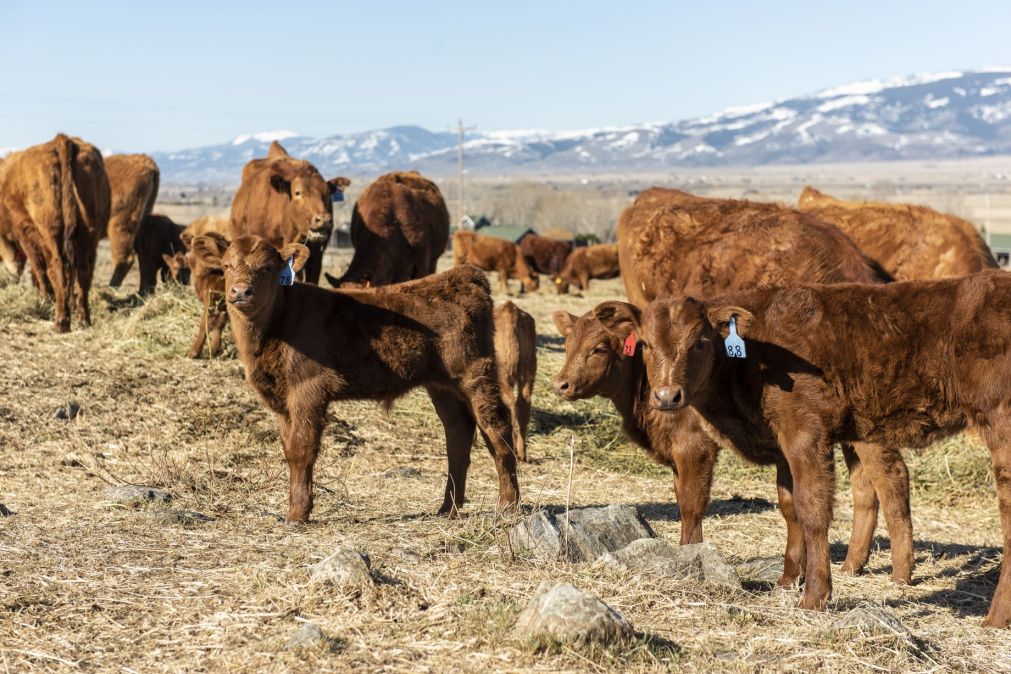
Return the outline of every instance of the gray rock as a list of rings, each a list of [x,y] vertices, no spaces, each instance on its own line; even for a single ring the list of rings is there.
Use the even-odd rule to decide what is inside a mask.
[[[912,637],[911,633],[899,619],[886,609],[869,604],[862,604],[845,613],[832,624],[834,630],[857,630],[866,634],[886,634],[907,637]]]
[[[675,546],[661,539],[645,538],[634,541],[620,550],[602,555],[597,561],[601,564],[625,570],[659,573],[665,575],[697,576],[709,582],[737,589],[742,587],[740,579],[735,570],[711,543]]]
[[[510,530],[510,543],[517,552],[541,559],[564,559],[574,562],[592,561],[605,553],[621,549],[636,539],[652,537],[652,533],[640,518],[634,507],[618,505],[570,510],[568,528],[564,512],[556,514],[545,510],[535,512]]]
[[[70,401],[67,403],[57,408],[52,415],[54,419],[69,420],[75,419],[81,409],[80,404],[76,401]]]
[[[310,566],[310,577],[313,582],[331,585],[343,590],[360,590],[373,585],[374,581],[371,572],[371,563],[368,556],[350,547],[339,547],[330,555],[315,565]]]
[[[783,557],[775,557],[757,558],[741,564],[736,567],[738,574],[745,579],[756,582],[775,583],[782,577],[784,570],[784,564]]]
[[[594,595],[580,590],[567,583],[554,583],[545,580],[539,586],[535,594],[521,613],[514,628],[514,634],[518,639],[534,641],[541,645],[548,645],[554,642],[571,643],[586,645],[596,643],[608,643],[628,639],[634,635],[631,625],[618,613]]]
[[[120,485],[110,487],[106,490],[105,495],[108,500],[124,503],[165,502],[171,501],[173,497],[169,492],[152,487],[136,485]]]
[[[9,517],[14,515],[15,513],[9,509],[6,505],[0,503],[0,517]]]
[[[285,646],[285,650],[291,650],[303,647],[320,647],[332,649],[334,642],[316,625],[312,623],[304,623],[289,639]]]
[[[395,547],[390,550],[390,554],[412,564],[416,564],[422,561],[421,555],[417,553],[401,547]]]
[[[150,517],[155,521],[162,524],[177,524],[188,526],[214,521],[215,518],[196,511],[191,511],[169,509],[165,510],[156,510],[150,513]]]

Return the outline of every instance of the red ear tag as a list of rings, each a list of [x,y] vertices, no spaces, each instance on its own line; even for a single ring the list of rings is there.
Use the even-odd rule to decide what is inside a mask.
[[[624,341],[623,354],[626,356],[634,356],[636,348],[636,340],[634,332],[629,334]]]

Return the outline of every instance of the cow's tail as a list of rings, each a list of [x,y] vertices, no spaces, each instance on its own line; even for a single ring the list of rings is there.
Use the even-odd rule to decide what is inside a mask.
[[[71,139],[63,134],[59,134],[56,139],[56,149],[60,168],[61,216],[63,224],[62,240],[63,258],[68,279],[72,283],[77,267],[75,237],[78,227],[78,202],[73,170],[75,145]]]

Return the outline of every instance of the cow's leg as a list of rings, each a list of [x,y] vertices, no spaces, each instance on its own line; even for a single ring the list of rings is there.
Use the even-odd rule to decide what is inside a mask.
[[[24,250],[25,254],[31,265],[32,278],[36,289],[43,296],[49,298],[53,298],[55,293],[51,282],[48,277],[48,266],[41,249],[34,245],[27,245]]]
[[[871,482],[883,509],[891,543],[891,553],[893,568],[891,576],[893,581],[907,584],[911,583],[911,577],[914,566],[912,525],[911,519],[908,469],[899,451],[869,443],[857,442],[852,444],[867,477]]]
[[[831,521],[834,492],[834,465],[831,445],[822,439],[821,428],[813,431],[802,431],[797,438],[781,439],[781,445],[790,468],[794,483],[793,498],[799,524],[803,533],[806,555],[804,595],[800,607],[811,610],[823,610],[830,598],[832,586],[828,539],[828,532]]]
[[[448,471],[443,503],[438,512],[451,516],[456,516],[459,507],[464,504],[466,480],[474,438],[476,422],[467,405],[453,394],[429,387],[428,392],[438,415],[444,427],[448,465]]]
[[[72,273],[69,265],[60,261],[60,256],[54,256],[55,264],[46,265],[45,269],[49,284],[53,291],[54,297],[54,327],[57,332],[67,332],[70,328],[71,301],[73,288]]]
[[[108,286],[116,288],[120,286],[133,264],[136,231],[129,231],[125,226],[124,219],[119,217],[112,217],[107,228],[112,260],[114,264],[114,270]]]
[[[579,276],[579,291],[583,292],[588,290],[590,278],[588,273],[581,273]]]
[[[146,255],[138,256],[138,263],[140,276],[139,295],[146,295],[151,294],[155,290],[157,282],[157,274],[159,265],[152,260],[148,259]]]
[[[209,308],[205,306],[198,326],[198,331],[194,340],[189,350],[185,356],[189,358],[198,358],[202,352],[206,339],[207,332],[210,325],[211,318]]]
[[[1003,538],[1003,546],[1001,566],[999,578],[987,615],[982,624],[986,627],[1006,628],[1011,622],[1011,565],[1008,555],[1011,550],[1011,423],[1000,420],[997,426],[984,428],[984,436],[991,453],[1000,513]]]
[[[222,333],[224,327],[228,321],[228,317],[225,309],[221,308],[213,317],[211,324],[210,339],[210,355],[215,356],[219,355],[221,351]]]
[[[503,269],[499,269],[498,274],[499,290],[504,294],[508,294],[508,285],[507,281],[509,276],[508,270]],[[522,290],[522,284],[521,287]]]
[[[323,253],[324,249],[321,243],[314,242],[310,242],[307,246],[310,252],[309,256],[302,270],[304,281],[311,284],[318,285],[322,271],[323,261]]]
[[[870,556],[870,550],[877,521],[879,501],[867,470],[860,460],[851,444],[843,442],[842,447],[850,477],[853,506],[853,524],[846,558],[841,568],[843,572],[855,574],[861,573]]]
[[[797,583],[804,573],[806,561],[806,551],[803,535],[798,520],[793,497],[793,481],[789,466],[785,463],[778,463],[777,468],[777,490],[779,505],[787,527],[787,542],[784,557],[784,571],[777,584],[782,587],[789,587]]]
[[[326,404],[318,405],[308,403],[292,410],[286,415],[278,415],[285,457],[288,463],[290,480],[289,493],[289,509],[286,519],[286,524],[290,525],[308,522],[313,505],[313,467],[319,451],[321,437],[326,417]],[[299,395],[293,391],[290,399],[297,400]]]
[[[519,496],[516,456],[513,449],[511,416],[508,409],[502,400],[493,357],[488,357],[473,361],[461,383],[461,390],[467,399],[487,447],[494,460],[499,479],[499,510],[508,509],[518,504]]]
[[[528,460],[526,447],[527,435],[532,409],[532,394],[533,382],[532,377],[529,381],[525,379],[519,382],[514,411],[514,425],[517,429],[514,439],[518,459],[524,462]]]
[[[86,255],[84,260],[79,260],[77,272],[75,276],[76,304],[76,318],[80,325],[91,326],[90,305],[90,290],[92,283],[97,253],[97,249],[92,249]]]
[[[675,472],[675,490],[681,515],[681,545],[703,543],[702,523],[710,498],[713,475],[713,470],[717,455],[717,451],[710,441],[700,433],[695,433],[674,450]]]

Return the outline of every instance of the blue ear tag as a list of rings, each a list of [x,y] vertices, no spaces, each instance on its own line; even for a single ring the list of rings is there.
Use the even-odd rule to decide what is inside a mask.
[[[333,193],[332,198],[332,202],[344,202],[344,194],[342,190],[339,189]]]
[[[736,317],[732,316],[729,321],[729,334],[725,339],[725,348],[727,356],[731,358],[746,358],[746,350],[744,340],[738,335],[736,327]]]
[[[295,280],[295,272],[293,268],[293,263],[294,257],[288,259],[286,267],[282,271],[279,276],[279,285],[284,286],[290,286],[294,284]]]

